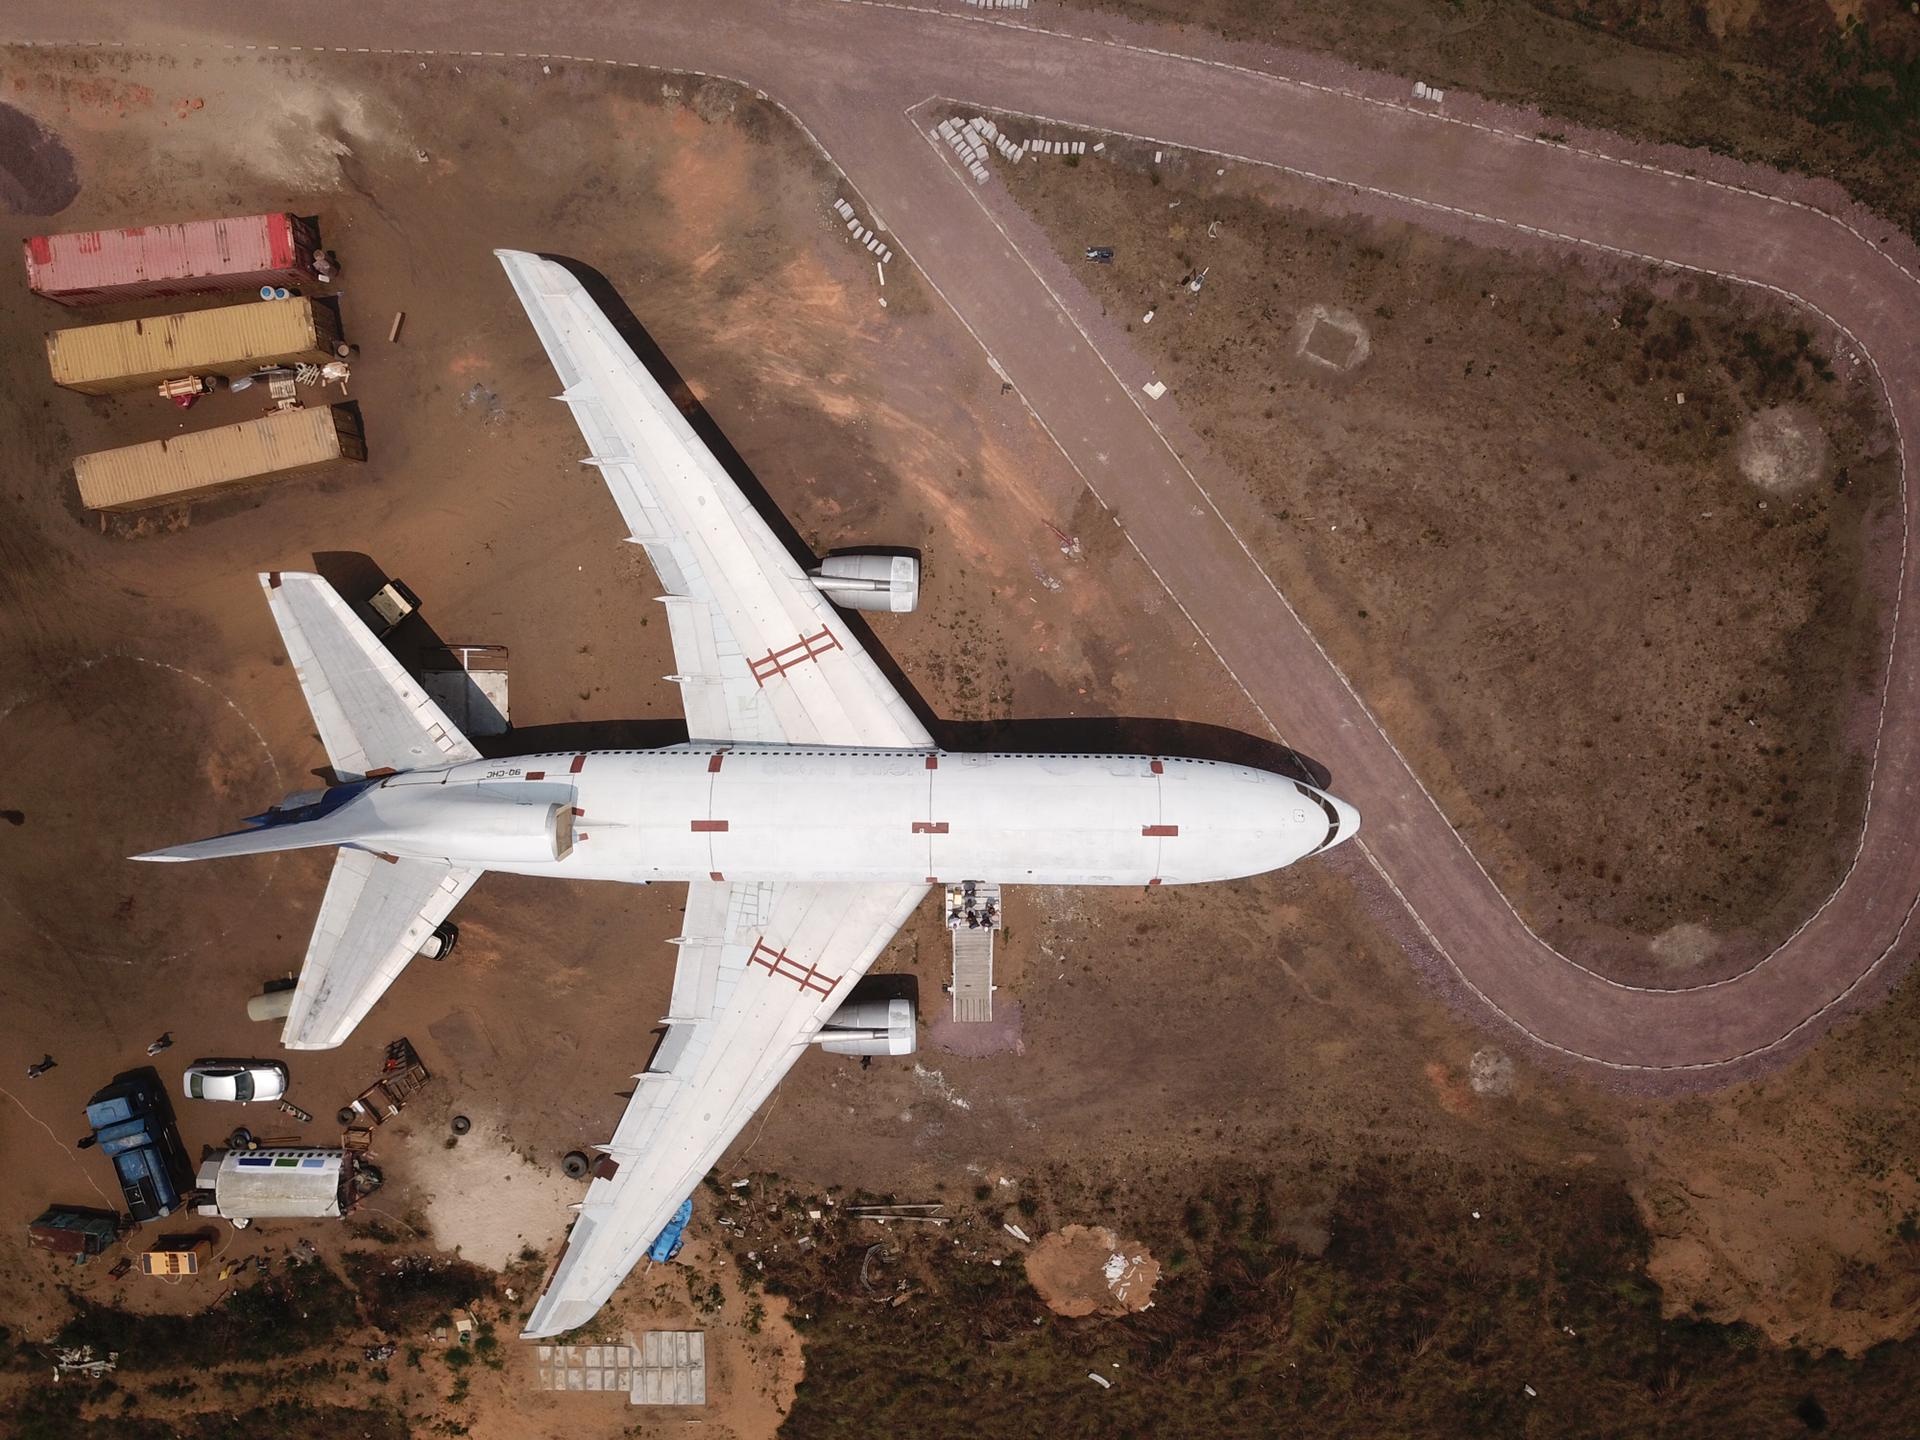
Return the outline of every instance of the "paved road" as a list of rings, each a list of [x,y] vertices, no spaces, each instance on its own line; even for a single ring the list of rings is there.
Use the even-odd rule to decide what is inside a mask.
[[[1366,817],[1365,853],[1463,985],[1502,1018],[1550,1050],[1619,1072],[1735,1074],[1795,1050],[1888,977],[1920,894],[1920,835],[1908,821],[1920,768],[1920,731],[1912,724],[1920,678],[1908,629],[1897,631],[1863,850],[1841,889],[1783,948],[1740,976],[1708,986],[1661,991],[1612,983],[1557,954],[1529,932],[1427,795],[1385,735],[1116,375],[908,112],[935,96],[1292,168],[1477,225],[1511,227],[1753,282],[1818,308],[1877,365],[1902,435],[1920,434],[1920,284],[1898,258],[1834,216],[1764,194],[1444,119],[1254,68],[948,12],[839,0],[652,0],[620,7],[593,0],[548,0],[533,17],[513,0],[245,8],[204,0],[135,8],[82,0],[16,0],[4,38],[204,47],[238,45],[574,57],[715,73],[748,82],[787,106],[821,143],[920,270],[1015,383],[1080,474],[1125,521],[1133,543],[1275,730],[1324,761]],[[1903,605],[1917,581],[1903,563],[1898,595]]]

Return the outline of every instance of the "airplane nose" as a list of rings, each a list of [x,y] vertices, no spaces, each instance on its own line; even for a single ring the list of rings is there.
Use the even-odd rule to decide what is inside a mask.
[[[1328,843],[1329,848],[1351,838],[1358,833],[1360,826],[1360,814],[1352,805],[1330,795],[1326,795],[1325,799],[1332,806],[1339,818],[1333,837]]]
[[[1310,800],[1317,811],[1316,822],[1323,820],[1327,827],[1308,853],[1319,854],[1350,838],[1358,832],[1360,820],[1357,810],[1349,804],[1315,787],[1296,782],[1295,788],[1303,799]],[[1308,816],[1301,814],[1296,817],[1304,821]]]

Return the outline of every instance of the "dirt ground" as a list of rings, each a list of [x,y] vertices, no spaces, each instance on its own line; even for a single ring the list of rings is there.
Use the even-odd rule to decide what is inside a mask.
[[[1076,169],[1042,158],[1000,170],[1016,196],[1073,257],[1087,242],[1114,246],[1114,263],[1081,267],[1089,285],[1150,355],[1211,451],[1249,484],[1234,519],[1507,893],[1550,942],[1649,984],[1708,978],[1764,954],[1830,893],[1856,847],[1884,665],[1882,594],[1901,545],[1893,436],[1871,374],[1800,315],[1763,309],[1729,287],[1490,249],[1395,222],[1324,215],[1305,186],[1216,174],[1212,161],[1121,146]],[[1198,294],[1179,282],[1204,269]]]
[[[649,624],[653,581],[581,453],[541,352],[488,252],[498,244],[567,253],[604,271],[809,545],[919,543],[927,561],[922,611],[878,626],[879,641],[959,743],[1094,743],[1259,753],[1250,716],[1136,561],[1094,537],[1076,480],[954,322],[895,264],[885,292],[833,213],[834,176],[770,110],[731,91],[648,74],[236,58],[200,63],[40,52],[0,57],[0,94],[57,136],[79,181],[60,227],[284,206],[316,215],[345,268],[339,286],[371,461],[106,531],[73,501],[70,454],[246,413],[242,395],[183,417],[147,396],[91,401],[49,386],[37,334],[65,318],[14,281],[0,286],[0,429],[15,460],[0,494],[0,1056],[0,1173],[2,1325],[29,1343],[51,1335],[75,1293],[147,1311],[198,1312],[220,1301],[216,1283],[170,1286],[60,1268],[24,1246],[18,1223],[49,1202],[105,1203],[110,1169],[74,1146],[86,1097],[171,1029],[163,1077],[200,1054],[272,1053],[271,1036],[244,1019],[245,996],[299,964],[327,866],[310,854],[217,867],[131,867],[120,856],[226,827],[325,763],[252,576],[276,565],[401,575],[423,600],[425,624],[395,637],[404,660],[435,638],[511,646],[518,739],[587,744],[667,742],[678,719],[665,626]],[[1895,1012],[1843,1032],[1730,1113],[1620,1102],[1511,1061],[1422,990],[1372,919],[1350,859],[1201,890],[1014,892],[994,1044],[930,1044],[902,1066],[805,1058],[702,1190],[685,1266],[632,1279],[594,1332],[705,1327],[713,1357],[706,1433],[764,1435],[801,1385],[799,1339],[752,1269],[718,1244],[734,1179],[781,1174],[815,1191],[961,1199],[1049,1169],[1084,1175],[1090,1198],[1113,1176],[1189,1171],[1227,1155],[1285,1175],[1288,1234],[1311,1244],[1340,1186],[1369,1156],[1434,1154],[1539,1171],[1579,1165],[1643,1185],[1672,1242],[1709,1258],[1667,1298],[1774,1316],[1773,1334],[1851,1345],[1910,1323],[1893,1302],[1898,1207],[1913,1178],[1896,1138],[1832,1181],[1861,1215],[1896,1214],[1888,1227],[1800,1237],[1806,1275],[1849,1268],[1877,1320],[1839,1332],[1830,1291],[1777,1289],[1757,1263],[1800,1218],[1781,1191],[1751,1215],[1742,1189],[1661,1209],[1660,1186],[1744,1162],[1750,1135],[1817,1159],[1829,1081],[1871,1025],[1910,1026]],[[223,1260],[314,1239],[323,1256],[439,1248],[510,1266],[492,1313],[509,1336],[564,1219],[560,1154],[609,1134],[668,992],[680,894],[487,877],[463,906],[455,959],[412,967],[348,1046],[293,1058],[293,1096],[319,1117],[300,1134],[330,1144],[332,1111],[372,1079],[385,1040],[408,1034],[435,1073],[433,1088],[377,1138],[388,1184],[349,1226],[262,1227],[229,1238]],[[283,1395],[398,1407],[413,1427],[465,1425],[477,1436],[678,1434],[688,1417],[534,1391],[531,1350],[513,1343],[458,1399],[445,1363],[280,1380]],[[879,966],[918,977],[923,1023],[939,1015],[948,941],[930,907],[914,917]],[[240,1112],[181,1103],[189,1152],[222,1138]],[[195,1412],[129,1381],[141,1414]],[[1842,1075],[1859,1107],[1886,1075],[1867,1066]],[[0,243],[49,224],[8,213]],[[49,1050],[59,1067],[31,1083],[20,1072]],[[1100,1223],[1094,1199],[1058,1223]],[[449,1149],[453,1112],[475,1130]],[[1677,1137],[1701,1141],[1678,1170]]]

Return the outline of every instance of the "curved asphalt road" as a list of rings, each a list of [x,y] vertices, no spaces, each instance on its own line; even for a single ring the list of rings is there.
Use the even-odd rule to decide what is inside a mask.
[[[1087,482],[1130,525],[1130,540],[1273,727],[1325,761],[1366,818],[1364,851],[1429,941],[1482,1003],[1549,1050],[1617,1072],[1738,1072],[1797,1049],[1885,976],[1920,895],[1920,834],[1907,822],[1920,772],[1919,679],[1910,627],[1897,627],[1867,824],[1860,856],[1837,894],[1778,952],[1734,979],[1683,990],[1656,990],[1613,983],[1556,954],[1526,928],[1427,795],[1386,736],[1123,385],[908,112],[933,96],[1275,165],[1451,215],[1753,282],[1814,307],[1847,332],[1878,369],[1902,437],[1920,434],[1920,281],[1851,225],[1805,205],[1434,116],[1251,68],[1037,29],[1032,22],[853,0],[549,0],[534,12],[509,0],[292,7],[177,0],[165,7],[102,4],[97,0],[17,0],[0,39],[219,49],[223,46],[572,59],[701,71],[745,81],[784,104],[830,154],[908,256],[1002,367]],[[1917,580],[1903,561],[1897,598],[1903,607]]]

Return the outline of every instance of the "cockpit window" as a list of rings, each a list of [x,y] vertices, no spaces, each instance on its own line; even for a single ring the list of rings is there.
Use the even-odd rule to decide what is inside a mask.
[[[1328,823],[1328,828],[1324,839],[1309,854],[1318,854],[1333,844],[1338,836],[1340,820],[1339,813],[1332,803],[1323,795],[1299,782],[1295,782],[1296,789],[1303,797],[1312,801],[1326,816]]]

